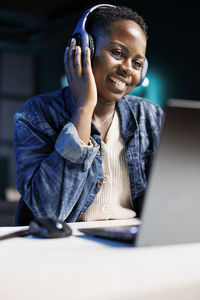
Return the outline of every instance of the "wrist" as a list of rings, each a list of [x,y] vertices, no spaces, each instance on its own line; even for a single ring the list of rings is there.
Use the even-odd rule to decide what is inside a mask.
[[[82,115],[87,115],[89,118],[91,115],[91,119],[95,108],[95,105],[88,103],[90,104],[85,104],[81,105],[80,103],[77,105],[75,104],[73,112],[73,115],[79,116]]]

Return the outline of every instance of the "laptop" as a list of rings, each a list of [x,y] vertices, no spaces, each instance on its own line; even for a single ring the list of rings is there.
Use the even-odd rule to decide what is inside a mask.
[[[167,103],[165,113],[166,115],[158,149],[153,163],[141,217],[141,225],[137,226],[120,226],[97,228],[85,228],[79,230],[87,235],[131,243],[137,246],[149,246],[200,242],[200,101],[170,99]]]

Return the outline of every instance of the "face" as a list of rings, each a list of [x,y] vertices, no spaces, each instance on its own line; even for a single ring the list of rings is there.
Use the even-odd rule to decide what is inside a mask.
[[[139,25],[133,21],[128,20],[124,20],[113,23],[108,34],[99,34],[96,46],[95,56],[93,62],[93,72],[95,79],[98,93],[98,97],[108,101],[117,101],[127,94],[139,83],[144,62],[146,47],[146,37]]]

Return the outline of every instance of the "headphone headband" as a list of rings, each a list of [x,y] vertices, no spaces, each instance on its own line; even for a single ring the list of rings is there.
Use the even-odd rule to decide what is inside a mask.
[[[76,27],[72,35],[73,36],[79,34],[77,35],[81,35],[81,45],[82,49],[86,49],[84,48],[89,47],[89,37],[85,27],[86,22],[89,15],[95,10],[100,7],[115,7],[117,6],[106,4],[100,4],[95,6],[94,6],[84,12],[81,18],[78,22]]]

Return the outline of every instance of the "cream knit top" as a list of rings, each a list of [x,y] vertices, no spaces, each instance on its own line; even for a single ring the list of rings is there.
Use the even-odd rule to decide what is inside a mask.
[[[93,221],[97,220],[120,219],[125,219],[132,218],[137,214],[132,210],[130,200],[131,195],[130,190],[130,185],[127,167],[125,159],[125,146],[122,138],[120,132],[120,121],[119,116],[117,110],[114,114],[112,123],[107,133],[106,138],[104,143],[102,140],[102,163],[104,174],[104,180],[101,189],[92,204],[88,208],[85,212],[80,215],[79,221]]]

